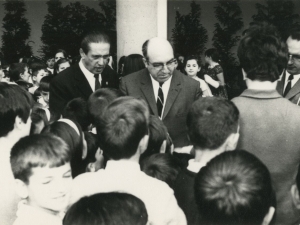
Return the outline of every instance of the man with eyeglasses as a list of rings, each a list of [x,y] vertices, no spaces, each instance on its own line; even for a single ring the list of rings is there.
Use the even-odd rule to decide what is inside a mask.
[[[176,62],[171,44],[165,39],[156,37],[146,41],[143,45],[142,48],[146,69],[141,70],[132,74],[127,75],[121,80],[120,89],[124,94],[146,100],[149,106],[151,114],[155,115],[161,118],[167,128],[175,147],[180,147],[189,145],[190,143],[187,136],[186,119],[187,113],[192,103],[200,97],[202,93],[198,82],[184,75],[176,69]]]
[[[281,95],[295,104],[300,105],[300,50],[300,28],[292,31],[286,42],[288,47],[289,55],[288,63],[287,68],[281,79],[278,83],[277,88],[277,90]]]
[[[74,98],[81,97],[86,100],[87,100],[92,93],[96,90],[103,87],[118,88],[118,81],[119,81],[117,73],[108,66],[107,65],[109,61],[110,53],[110,39],[108,35],[102,31],[92,31],[85,36],[82,41],[80,51],[81,59],[79,63],[70,67],[63,71],[57,76],[53,80],[50,86],[50,95],[49,104],[51,112],[56,116],[59,116],[68,102]]]

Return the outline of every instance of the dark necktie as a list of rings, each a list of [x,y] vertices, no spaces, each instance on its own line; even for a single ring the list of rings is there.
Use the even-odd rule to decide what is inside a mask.
[[[99,80],[99,74],[96,74],[94,75],[95,79],[95,92],[98,88],[99,90],[101,86]]]
[[[293,81],[294,76],[291,74],[288,79],[288,83],[284,91],[284,96],[286,96],[289,91],[290,91],[292,86],[291,85],[292,79]]]
[[[164,101],[164,97],[162,89],[163,82],[162,82],[160,83],[159,84],[158,94],[157,101],[157,106],[158,116],[161,117]]]

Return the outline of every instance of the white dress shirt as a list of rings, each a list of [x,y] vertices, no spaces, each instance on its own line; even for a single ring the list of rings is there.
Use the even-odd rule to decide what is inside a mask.
[[[293,87],[300,78],[300,74],[296,74],[298,75],[294,75],[293,80],[291,82],[291,87]],[[288,83],[288,79],[290,75],[286,70],[286,75],[284,85],[284,92],[285,90],[285,89]]]
[[[88,70],[87,70],[83,64],[82,59],[81,59],[79,63],[79,66],[81,70],[85,76],[93,92],[95,91],[95,78],[93,73],[92,73]],[[101,84],[102,78],[100,73],[99,75],[99,80],[101,86]]]
[[[164,97],[164,100],[163,107],[161,115],[163,115],[166,101],[167,101],[167,98],[169,90],[172,77],[172,75],[168,80],[163,83],[162,88],[163,93]],[[155,100],[157,100],[159,88],[159,82],[155,80],[152,76],[153,75],[150,75],[152,83],[153,90],[154,92]]]

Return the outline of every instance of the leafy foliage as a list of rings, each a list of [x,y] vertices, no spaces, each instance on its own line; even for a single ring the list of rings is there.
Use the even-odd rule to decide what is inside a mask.
[[[200,56],[204,52],[207,41],[208,40],[207,31],[200,22],[201,11],[201,7],[193,1],[190,6],[191,6],[191,12],[187,15],[181,15],[178,11],[176,12],[175,25],[174,29],[172,29],[172,40],[174,47],[176,53],[179,53],[185,56],[190,55],[196,55]]]
[[[294,13],[295,9],[294,4],[293,2],[288,0],[274,1],[270,0],[266,0],[266,5],[258,3],[256,4],[257,14],[253,15],[252,18],[254,22],[267,22],[272,24],[276,26],[279,31],[284,39],[288,38],[288,33],[294,26],[299,25],[299,14]]]
[[[83,35],[90,30],[97,28],[98,29],[104,28],[111,30],[115,37],[116,29],[115,31],[116,24],[115,15],[115,10],[112,9],[116,7],[115,1],[105,2],[100,2],[99,5],[104,7],[104,14],[93,9],[78,2],[69,3],[64,8],[59,0],[50,0],[47,2],[48,6],[48,14],[46,15],[44,23],[42,27],[42,38],[43,45],[41,49],[44,56],[54,56],[56,49],[65,49],[71,56],[75,56],[79,54],[80,43]],[[111,17],[110,13],[114,13]]]
[[[1,50],[7,62],[10,63],[17,62],[19,58],[24,57],[30,57],[32,53],[31,46],[28,45],[28,40],[30,36],[31,29],[29,24],[26,18],[24,18],[26,11],[24,2],[21,0],[17,0],[11,1],[7,0],[3,5],[6,13],[3,19],[3,25],[2,46]]]

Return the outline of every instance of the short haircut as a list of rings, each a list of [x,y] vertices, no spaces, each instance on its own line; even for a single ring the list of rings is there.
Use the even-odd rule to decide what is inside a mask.
[[[43,63],[39,63],[37,62],[33,64],[32,63],[31,70],[32,71],[31,74],[33,76],[37,76],[37,75],[40,70],[45,70],[46,72],[47,68],[47,65]]]
[[[148,134],[149,114],[149,110],[147,104],[142,100],[131,97],[120,97],[111,103],[106,109],[102,115],[97,119],[96,124],[98,138],[100,147],[109,158],[115,160],[123,159],[132,157],[136,153],[139,143],[144,136]]]
[[[49,92],[50,90],[50,84],[52,80],[54,77],[52,76],[47,76],[43,77],[40,81],[40,83],[39,87],[40,91]]]
[[[175,157],[169,154],[165,154],[159,153],[161,154],[155,154],[148,157],[142,160],[140,164],[141,166],[141,170],[150,176],[158,179],[165,182],[173,189],[177,176],[181,170],[180,163]]]
[[[91,121],[94,125],[95,123],[95,118],[100,117],[104,110],[111,102],[119,97],[124,96],[124,94],[119,90],[111,88],[102,88],[97,90],[91,94],[88,100],[88,109],[90,116]]]
[[[238,56],[241,66],[247,74],[247,78],[252,80],[267,81],[275,82],[274,81],[278,80],[280,75],[286,67],[288,60],[288,49],[286,44],[279,35],[277,30],[274,26],[263,23],[264,24],[256,24],[250,27],[242,38],[238,47]]]
[[[123,72],[123,76],[125,76],[132,73],[136,72],[145,68],[145,65],[143,60],[143,56],[139,54],[131,54],[125,58]]]
[[[9,76],[11,81],[17,81],[22,78],[19,76],[25,72],[25,70],[26,66],[28,68],[27,64],[23,63],[14,63],[10,65],[9,70]]]
[[[0,119],[1,123],[0,130],[0,137],[6,136],[9,132],[13,130],[16,117],[20,117],[24,123],[27,123],[30,114],[30,110],[32,109],[34,102],[30,94],[26,91],[17,85],[4,83],[5,82],[0,82]]]
[[[90,48],[90,43],[106,43],[110,44],[110,39],[106,32],[102,30],[93,30],[85,35],[81,43],[81,48],[86,55],[89,52]]]
[[[69,64],[71,64],[69,60],[66,58],[60,58],[54,65],[54,69],[57,73],[58,72],[59,66],[60,65],[64,63],[69,62]]]
[[[188,135],[193,145],[201,148],[205,148],[213,150],[218,148],[225,142],[229,135],[233,133],[237,133],[238,130],[239,112],[236,106],[230,101],[223,98],[217,97],[208,97],[206,98],[201,98],[194,102],[188,113],[187,118]]]
[[[148,60],[148,48],[149,40],[147,40],[143,43],[142,48],[142,52],[145,59]]]
[[[69,124],[62,121],[57,121],[45,127],[41,132],[46,134],[49,133],[61,138],[68,145],[70,149],[71,157],[70,163],[71,163],[72,172],[72,176],[73,178],[82,173],[86,171],[82,163],[83,138],[82,131],[80,127],[80,125],[73,121],[74,125],[75,126],[76,126],[79,133],[79,135],[74,128],[69,125]]]
[[[67,52],[63,49],[58,49],[55,53],[54,58],[57,53],[62,53],[66,59],[67,57],[68,59],[68,55]]]
[[[172,140],[168,133],[168,131],[166,127],[162,121],[156,116],[154,115],[150,115],[149,120],[149,139],[148,146],[145,152],[141,155],[141,159],[145,158],[146,157],[160,152],[160,149],[164,141],[166,140],[166,153],[171,153],[171,150]]]
[[[265,216],[268,212],[273,200],[273,193],[270,174],[267,168],[257,157],[250,153],[242,150],[235,150],[222,153],[214,158],[204,167],[200,170],[195,179],[195,196],[201,217],[207,224],[216,225],[261,225]]]
[[[289,38],[290,37],[293,39],[300,41],[300,28],[298,25],[297,27],[292,29],[289,34]]]
[[[220,60],[220,56],[218,50],[214,48],[212,48],[205,51],[205,56],[211,57],[214,62],[219,62]]]
[[[87,197],[82,198],[77,202],[70,207],[65,216],[63,220],[63,225],[96,225],[94,224],[101,225],[146,225],[148,220],[148,216],[145,205],[140,199],[130,194],[124,193],[113,193],[103,193],[97,194]]]
[[[70,152],[69,148],[63,140],[59,138],[52,135],[48,135],[36,134],[38,135],[33,135],[22,138],[14,145],[11,151],[11,157],[10,159],[12,171],[15,178],[21,180],[27,184],[32,171],[31,169],[37,167],[44,167],[48,166],[52,168],[61,166],[70,161]]]
[[[63,118],[66,118],[76,122],[80,125],[83,131],[87,131],[88,130],[88,126],[92,123],[91,122],[89,118],[87,103],[83,98],[75,98],[70,101],[67,104],[64,109],[62,114]]]

